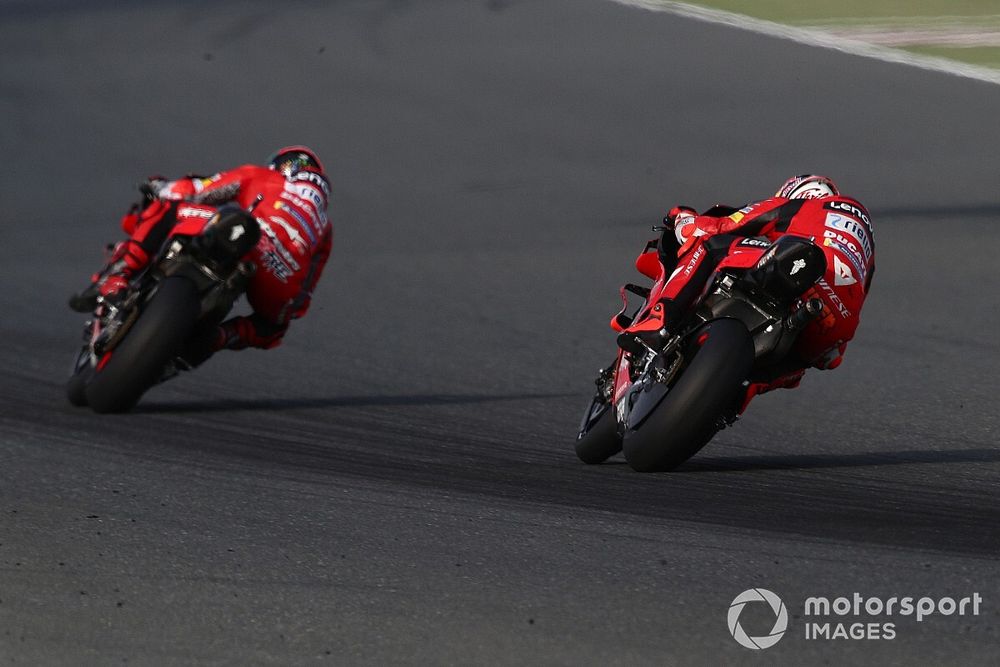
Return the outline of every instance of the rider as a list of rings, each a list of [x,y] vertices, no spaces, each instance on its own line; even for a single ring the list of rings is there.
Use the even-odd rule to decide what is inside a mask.
[[[747,398],[775,388],[797,386],[806,368],[832,369],[840,364],[848,342],[854,335],[874,271],[874,244],[872,227],[868,211],[857,200],[842,195],[832,180],[823,176],[808,174],[791,178],[770,198],[749,204],[738,210],[726,209],[722,215],[699,215],[691,207],[679,206],[672,209],[664,220],[667,231],[674,231],[673,238],[664,235],[659,244],[659,258],[664,267],[664,282],[646,319],[629,328],[623,336],[636,335],[653,344],[667,338],[670,327],[700,294],[718,263],[731,254],[743,252],[763,253],[772,242],[785,234],[812,239],[824,252],[827,262],[826,274],[802,298],[819,298],[823,305],[822,313],[801,331],[784,374],[768,382],[751,386]]]
[[[254,314],[229,319],[211,330],[203,331],[181,355],[190,366],[198,365],[219,349],[272,348],[278,345],[292,320],[304,316],[332,246],[332,228],[326,214],[330,185],[316,153],[305,146],[289,146],[276,151],[264,166],[246,165],[208,177],[189,176],[172,182],[155,176],[140,188],[146,194],[145,206],[134,205],[120,223],[129,238],[116,245],[107,266],[92,277],[92,285],[69,301],[72,308],[86,313],[96,306],[98,296],[114,301],[123,295],[131,278],[141,272],[157,254],[173,227],[196,220],[208,221],[221,205],[237,205],[254,216],[261,228],[260,240],[247,258],[257,267],[245,292]]]

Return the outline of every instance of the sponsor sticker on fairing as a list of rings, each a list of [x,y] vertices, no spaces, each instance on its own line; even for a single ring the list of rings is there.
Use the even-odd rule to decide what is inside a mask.
[[[838,255],[834,255],[834,267],[835,271],[834,282],[835,286],[848,286],[856,283],[857,281],[848,265],[840,260]]]
[[[260,222],[260,229],[266,234],[274,251],[278,253],[286,265],[293,271],[298,271],[300,266],[272,228],[267,222]],[[273,224],[286,225],[288,224],[276,217],[272,216],[270,220]]]
[[[829,284],[824,277],[815,283],[820,287],[822,297],[836,308],[839,315],[845,319],[851,317],[851,312],[839,297],[834,289]]]
[[[871,234],[872,230],[870,218],[867,212],[859,206],[845,201],[834,200],[824,203],[824,209],[828,210],[837,211],[853,217],[862,222],[863,222],[869,234]]]
[[[845,239],[840,242],[847,244],[846,237],[853,238],[862,253],[866,261],[872,257],[873,249],[871,238],[865,226],[854,219],[837,213],[828,213],[825,222],[828,233],[832,232]]]
[[[823,245],[831,248],[837,251],[846,259],[850,262],[856,271],[862,282],[867,278],[867,269],[860,255],[856,249],[854,250],[832,238],[824,238]]]
[[[274,250],[267,250],[261,253],[261,261],[267,271],[271,273],[278,280],[285,284],[293,272],[289,266],[283,262]]]
[[[326,197],[330,196],[329,186],[325,178],[313,172],[303,171],[294,175],[293,179],[296,181],[302,181],[313,185],[321,190]]]
[[[307,245],[299,232],[288,222],[277,216],[271,216],[270,220],[284,229],[295,246],[303,253],[306,249]],[[316,243],[316,238],[309,225],[303,217],[293,208],[282,202],[275,202],[275,209],[286,212],[296,219],[309,237],[310,243]]]
[[[176,213],[177,217],[192,217],[201,218],[206,220],[210,219],[215,215],[216,210],[198,206],[179,206]]]

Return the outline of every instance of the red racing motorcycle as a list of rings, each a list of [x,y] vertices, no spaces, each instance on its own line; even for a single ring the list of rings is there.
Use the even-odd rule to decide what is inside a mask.
[[[784,235],[773,242],[763,237],[746,238],[747,251],[729,254],[717,265],[700,297],[677,319],[661,330],[654,345],[641,333],[649,329],[648,321],[662,316],[659,296],[670,276],[663,262],[677,249],[670,229],[653,227],[664,234],[659,241],[651,241],[636,260],[636,270],[654,281],[650,288],[627,283],[621,290],[624,308],[612,318],[612,328],[619,331],[619,350],[614,362],[598,374],[596,392],[583,417],[574,450],[584,463],[597,464],[622,451],[629,465],[636,471],[668,470],[677,467],[705,446],[718,431],[734,423],[752,397],[751,384],[771,382],[789,371],[787,356],[799,332],[823,312],[823,301],[803,296],[826,272],[825,253],[808,238]],[[630,316],[627,292],[643,298],[640,307]],[[719,205],[704,214],[722,217],[736,210]],[[696,243],[705,245],[710,237],[701,237]]]
[[[243,259],[257,243],[261,233],[258,223],[250,214],[235,206],[225,206],[206,220],[193,219],[174,228],[157,256],[144,271],[133,277],[125,294],[112,300],[99,296],[94,285],[70,303],[76,310],[87,310],[78,303],[89,301],[94,304],[92,317],[85,323],[82,348],[77,355],[66,389],[68,400],[75,406],[89,406],[98,413],[119,412],[130,410],[150,387],[175,375],[186,366],[183,354],[186,345],[208,329],[213,328],[226,317],[238,297],[243,294],[255,269],[252,263]]]

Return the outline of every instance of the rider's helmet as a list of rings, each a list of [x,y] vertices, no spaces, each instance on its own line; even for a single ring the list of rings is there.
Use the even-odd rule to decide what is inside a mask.
[[[271,169],[283,174],[286,178],[291,179],[301,171],[306,170],[312,171],[325,177],[324,169],[315,152],[305,146],[295,145],[281,148],[268,158],[267,166]]]
[[[812,199],[838,195],[839,191],[833,181],[827,177],[813,174],[805,174],[788,179],[775,194],[775,196],[790,199]]]

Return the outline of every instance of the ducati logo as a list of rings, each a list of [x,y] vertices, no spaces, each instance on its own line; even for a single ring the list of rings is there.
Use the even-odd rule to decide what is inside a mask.
[[[838,256],[834,255],[834,260],[835,278],[834,282],[835,286],[846,286],[854,284],[857,282],[849,266],[840,260]]]

